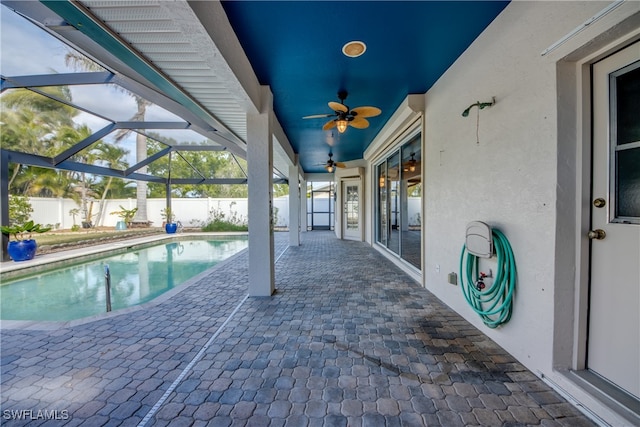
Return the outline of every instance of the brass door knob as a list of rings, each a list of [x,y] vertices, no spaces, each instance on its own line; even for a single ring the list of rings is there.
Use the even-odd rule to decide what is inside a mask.
[[[597,198],[593,201],[593,205],[597,208],[601,208],[605,206],[606,204],[606,203],[605,199],[601,198]]]
[[[595,229],[597,230],[590,230],[588,233],[588,238],[590,239],[601,240],[605,238],[606,237],[606,233],[604,230],[600,229]]]

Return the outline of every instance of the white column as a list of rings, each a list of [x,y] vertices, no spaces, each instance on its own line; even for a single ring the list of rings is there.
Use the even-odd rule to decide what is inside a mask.
[[[307,202],[308,204],[307,195],[307,183],[305,179],[300,180],[300,228],[303,233],[307,231],[308,224],[308,220],[307,215],[308,215],[307,208]]]
[[[273,97],[268,87],[263,86],[261,91],[262,105],[261,112],[257,114],[248,114],[247,119],[248,202],[249,248],[249,296],[271,296],[275,289],[273,228],[272,223],[272,205],[273,141],[271,123]]]
[[[300,199],[299,176],[299,167],[296,165],[290,165],[288,177],[289,183],[289,236],[290,246],[300,246]]]

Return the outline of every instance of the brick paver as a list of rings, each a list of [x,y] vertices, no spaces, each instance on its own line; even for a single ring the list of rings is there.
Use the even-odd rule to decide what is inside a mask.
[[[71,327],[48,330],[2,329],[1,344],[2,425],[135,425],[142,421],[171,386],[173,391],[147,422],[149,426],[181,425],[334,426],[574,425],[587,426],[594,424],[489,339],[448,308],[366,244],[339,240],[330,232],[303,233],[302,246],[286,249],[288,234],[276,233],[276,254],[286,250],[276,265],[276,294],[270,298],[248,298],[205,351],[198,354],[243,299],[247,291],[247,253],[243,252],[164,302],[127,313]],[[56,415],[51,421],[6,419],[11,413],[30,418]],[[189,371],[182,372],[199,355]]]

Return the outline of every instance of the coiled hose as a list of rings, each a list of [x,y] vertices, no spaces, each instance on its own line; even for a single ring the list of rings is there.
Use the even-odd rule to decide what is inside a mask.
[[[509,321],[511,317],[513,297],[516,286],[516,266],[513,251],[506,237],[498,230],[492,229],[493,244],[497,258],[497,263],[495,279],[490,287],[483,289],[476,285],[479,276],[478,265],[478,257],[469,253],[463,244],[460,260],[460,267],[461,287],[465,298],[469,304],[482,319],[485,325],[491,328],[495,328]]]

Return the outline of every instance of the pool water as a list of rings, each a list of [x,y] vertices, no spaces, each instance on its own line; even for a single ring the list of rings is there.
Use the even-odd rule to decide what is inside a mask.
[[[105,265],[108,265],[111,276],[111,305],[113,311],[148,302],[247,247],[248,241],[244,238],[213,240],[195,240],[175,241],[145,248],[135,249],[115,255],[107,255],[102,259],[60,268],[25,278],[4,282],[0,287],[0,318],[4,320],[67,321],[95,315],[106,312]]]

